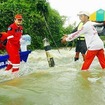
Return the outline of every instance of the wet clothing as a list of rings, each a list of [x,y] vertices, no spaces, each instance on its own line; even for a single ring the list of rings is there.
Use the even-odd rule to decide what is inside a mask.
[[[9,36],[8,35],[7,40],[6,49],[9,56],[8,63],[12,65],[14,69],[15,68],[19,68],[20,62],[20,56],[19,52],[20,48],[20,39],[22,35],[23,31],[23,27],[22,26],[18,26],[14,23],[12,24],[8,27],[8,31],[7,32]]]
[[[71,41],[78,37],[82,34],[85,34],[85,39],[88,51],[87,51],[84,63],[82,67],[82,70],[86,70],[89,69],[90,65],[96,55],[98,58],[102,68],[104,69],[105,67],[105,60],[104,49],[103,51],[104,47],[104,43],[103,42],[98,35],[96,30],[90,21],[89,21],[85,23],[82,28],[74,33],[73,33],[69,35],[68,36],[66,39],[66,41]],[[94,56],[90,56],[92,55],[94,54],[95,55]],[[92,52],[93,54],[89,53]],[[101,61],[102,59],[102,63]]]
[[[102,68],[103,70],[105,67],[105,59],[104,50],[102,49],[98,50],[88,50],[86,55],[85,56],[85,62],[83,63],[82,70],[87,70],[92,62],[95,56],[97,56],[97,57]]]

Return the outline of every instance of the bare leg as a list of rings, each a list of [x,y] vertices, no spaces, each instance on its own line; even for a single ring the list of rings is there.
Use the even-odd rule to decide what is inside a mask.
[[[82,54],[83,60],[84,62],[85,60],[85,54]]]
[[[76,52],[74,59],[74,61],[80,60],[79,59],[79,52]]]

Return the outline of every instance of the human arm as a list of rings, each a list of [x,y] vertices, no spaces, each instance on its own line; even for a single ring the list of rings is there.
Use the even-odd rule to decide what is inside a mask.
[[[8,35],[7,39],[10,39],[14,37],[15,30],[14,29],[12,25],[9,26],[7,31]]]
[[[87,24],[88,23],[84,24],[82,28],[79,30],[71,34],[67,35],[63,37],[62,38],[61,44],[62,43],[63,43],[74,40],[75,39],[81,35],[82,34],[87,34],[89,31],[91,27],[89,23]]]
[[[77,38],[78,36],[79,38],[80,33],[79,35],[80,31],[79,29],[78,31],[77,31],[73,33],[68,35],[64,35],[61,39],[62,39],[61,42],[62,43],[64,44],[68,42],[69,41],[71,41]]]

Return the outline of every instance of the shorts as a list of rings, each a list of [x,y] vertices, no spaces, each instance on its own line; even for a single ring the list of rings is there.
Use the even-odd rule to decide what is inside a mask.
[[[81,54],[85,54],[87,50],[87,48],[85,40],[77,40],[76,45],[76,50],[74,51],[79,52],[81,52]]]

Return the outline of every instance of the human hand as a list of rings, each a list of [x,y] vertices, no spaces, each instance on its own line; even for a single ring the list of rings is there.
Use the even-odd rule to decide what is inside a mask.
[[[64,44],[68,43],[67,42],[66,39],[68,36],[69,35],[64,35],[61,39],[61,43]]]

